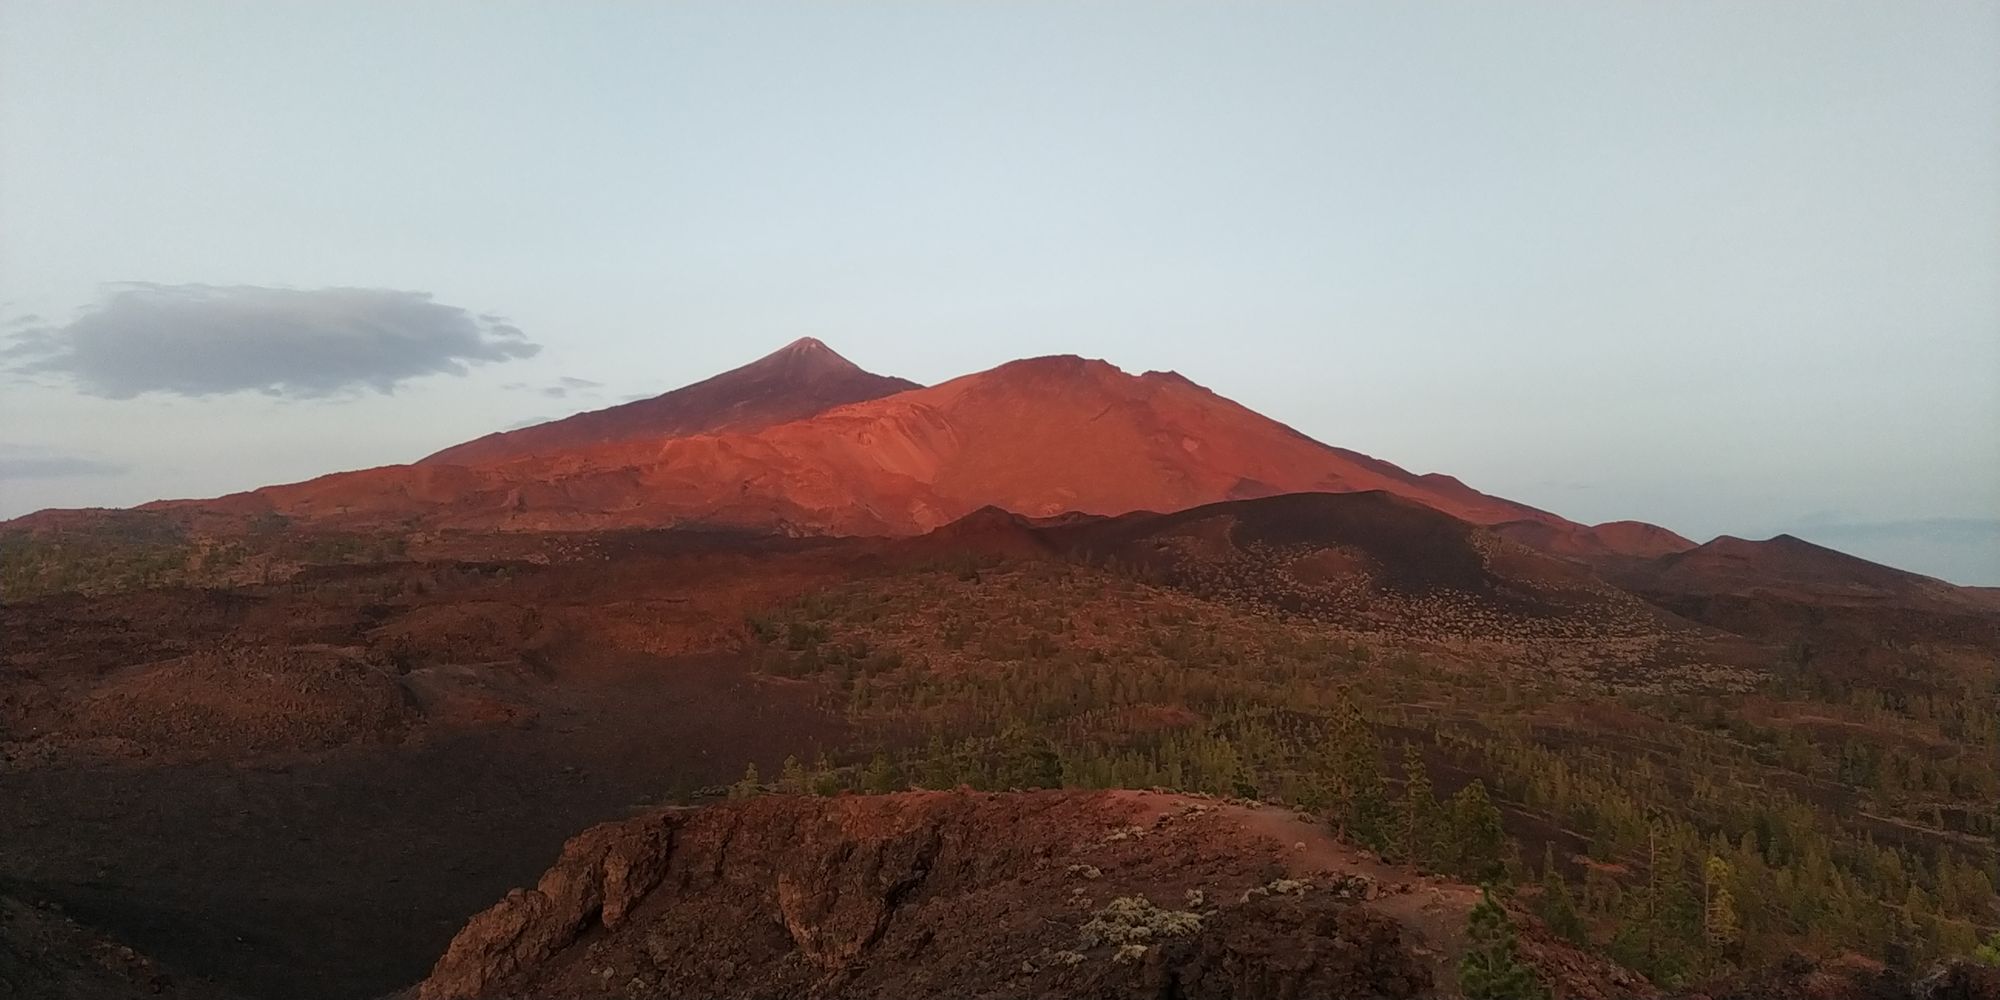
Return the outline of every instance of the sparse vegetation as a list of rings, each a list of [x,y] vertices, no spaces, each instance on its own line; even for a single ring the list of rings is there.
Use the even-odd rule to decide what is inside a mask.
[[[1468,950],[1459,968],[1459,984],[1466,1000],[1547,1000],[1549,992],[1534,970],[1521,961],[1517,953],[1511,921],[1489,887],[1482,890],[1482,898],[1471,911],[1467,925]]]
[[[1695,648],[1659,634],[1538,624],[1531,614],[1484,637],[1477,616],[1396,628],[1394,614],[1458,614],[1476,606],[1454,600],[1412,607],[1274,600],[1263,589],[1299,556],[1273,549],[1204,584],[1154,566],[962,557],[853,569],[838,559],[774,585],[737,567],[702,579],[745,588],[725,601],[649,582],[641,569],[617,580],[613,607],[582,615],[546,596],[569,585],[540,581],[526,559],[318,573],[298,581],[171,598],[209,608],[215,636],[257,602],[344,610],[298,625],[292,643],[366,649],[358,676],[392,678],[517,655],[523,671],[547,668],[531,639],[560,632],[619,649],[708,650],[743,635],[742,660],[766,676],[756,687],[826,724],[809,736],[757,735],[647,797],[931,789],[1154,788],[1282,803],[1391,861],[1512,891],[1558,935],[1604,953],[1668,986],[1768,965],[1786,954],[1854,951],[1910,966],[1996,946],[1995,839],[2000,813],[2000,683],[1976,645],[1942,639],[1854,641],[1858,626],[1772,652],[1767,670],[1709,669]],[[115,636],[142,663],[181,655],[139,629],[59,626],[33,642],[82,664],[90,637]],[[523,553],[563,551],[599,572],[604,542],[509,540]],[[250,551],[206,557],[230,573],[250,573],[264,555]],[[366,560],[373,550],[331,545],[321,555]],[[1106,833],[1112,843],[1148,836],[1138,827]],[[1087,898],[1095,883],[1078,869],[1071,885]],[[775,780],[733,765],[751,756]],[[663,640],[663,615],[683,631]]]
[[[1162,787],[1221,795],[1267,797],[1318,812],[1351,839],[1399,860],[1468,878],[1537,882],[1556,929],[1667,984],[1773,960],[1794,949],[1906,955],[1911,961],[1970,953],[2000,918],[1994,888],[1996,681],[1923,647],[1902,651],[1898,692],[1778,666],[1746,697],[1733,673],[1706,688],[1612,683],[1603,670],[1549,671],[1523,647],[1495,661],[1488,645],[1401,642],[1213,590],[1206,598],[1146,582],[1146,574],[1056,563],[988,564],[972,580],[935,570],[841,584],[766,615],[774,634],[802,639],[761,646],[766,670],[819,680],[881,760],[853,777],[893,768],[923,787],[1033,788],[1055,776],[1067,787]],[[1801,740],[1800,721],[1818,715],[1855,721]],[[1523,845],[1545,858],[1540,874],[1522,862]],[[1960,752],[1919,752],[1917,738]],[[1877,725],[1900,734],[1885,749]],[[1567,663],[1594,647],[1566,649]]]
[[[1147,946],[1166,938],[1189,936],[1201,930],[1202,916],[1194,911],[1163,909],[1144,897],[1127,896],[1114,899],[1097,911],[1079,930],[1078,942],[1081,949],[1087,950],[1106,945],[1119,947],[1121,955],[1124,949],[1137,947],[1142,955]]]
[[[361,534],[324,530],[289,530],[283,518],[265,518],[212,533],[198,532],[166,515],[142,510],[102,513],[85,526],[40,529],[13,527],[0,532],[0,599],[15,601],[63,593],[97,595],[165,586],[236,586],[289,580],[306,567],[391,561],[405,557],[408,541],[396,533]]]

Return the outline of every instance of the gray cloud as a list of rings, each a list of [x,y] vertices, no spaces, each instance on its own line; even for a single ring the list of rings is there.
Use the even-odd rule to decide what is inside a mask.
[[[131,470],[129,466],[79,455],[58,454],[39,448],[4,444],[0,444],[0,481],[54,479],[121,475]]]
[[[292,289],[234,286],[136,284],[121,286],[64,326],[40,326],[15,335],[1,355],[15,375],[52,375],[68,379],[85,393],[119,400],[155,391],[192,397],[247,391],[294,398],[312,398],[370,389],[390,394],[405,380],[433,374],[465,375],[471,365],[529,357],[541,350],[517,328],[496,317],[436,302],[427,293],[365,288]]]
[[[1803,519],[1794,533],[1800,537],[1866,558],[1962,584],[2000,586],[2000,519],[1978,518],[1934,518],[1865,522],[1842,522],[1823,514]]]
[[[1970,518],[1932,518],[1870,522],[1846,522],[1825,518],[1809,517],[1803,520],[1801,530],[1828,537],[1853,538],[1903,538],[1916,537],[1940,539],[1983,540],[2000,536],[2000,519]]]
[[[595,390],[602,388],[603,383],[581,378],[562,376],[556,382],[542,386],[537,386],[524,382],[515,382],[506,384],[501,388],[512,391],[534,391],[545,397],[552,398],[565,398],[574,393],[581,395],[596,395]]]

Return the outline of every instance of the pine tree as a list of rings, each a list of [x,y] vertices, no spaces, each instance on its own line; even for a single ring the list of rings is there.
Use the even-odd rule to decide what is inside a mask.
[[[878,752],[872,759],[863,776],[862,791],[872,794],[880,794],[898,791],[898,778],[895,767],[886,754]]]
[[[1459,967],[1459,986],[1466,1000],[1546,1000],[1550,994],[1533,969],[1521,962],[1517,953],[1513,928],[1504,909],[1487,887],[1482,889],[1482,897],[1469,914],[1467,929],[1469,948]]]
[[[1621,929],[1612,944],[1612,957],[1662,984],[1675,985],[1685,982],[1692,967],[1691,959],[1701,943],[1702,902],[1690,886],[1682,862],[1678,838],[1673,828],[1656,825],[1650,831],[1647,844],[1648,868],[1646,886],[1632,898]]]
[[[731,787],[729,797],[733,799],[745,799],[758,795],[761,790],[761,780],[756,766],[754,762],[748,764],[742,778]]]
[[[810,784],[803,766],[795,755],[788,755],[783,763],[778,789],[784,794],[797,795],[807,794],[810,790]]]
[[[1433,867],[1437,861],[1439,806],[1421,753],[1413,743],[1405,746],[1405,788],[1400,812],[1397,849],[1406,863],[1421,867]]]
[[[826,753],[822,751],[816,756],[810,772],[809,787],[813,794],[827,796],[838,794],[842,789],[841,776]]]
[[[1372,731],[1352,702],[1344,702],[1336,709],[1323,751],[1330,782],[1331,806],[1338,826],[1344,835],[1357,842],[1379,850],[1388,847],[1389,808],[1381,768],[1379,748]]]
[[[1542,891],[1539,903],[1540,914],[1553,932],[1575,943],[1586,944],[1586,930],[1570,890],[1553,854],[1553,844],[1545,845],[1542,873]]]
[[[1710,855],[1704,866],[1704,904],[1703,937],[1712,965],[1723,960],[1740,936],[1739,921],[1729,883],[1732,874],[1729,864],[1718,856]]]
[[[1498,809],[1491,801],[1482,781],[1475,779],[1453,796],[1450,807],[1451,852],[1458,872],[1469,879],[1490,881],[1500,876],[1504,869],[1505,838]]]
[[[927,743],[920,769],[921,775],[919,782],[924,788],[939,790],[952,788],[957,782],[957,765],[956,756],[946,745],[941,734],[934,732]]]
[[[1005,789],[1061,788],[1063,775],[1061,757],[1053,743],[1044,737],[1032,734],[1025,725],[1014,723],[999,736],[997,784]]]
[[[1670,827],[1662,831],[1658,839],[1652,878],[1655,894],[1655,921],[1673,944],[1678,955],[1683,957],[1701,943],[1704,923],[1703,903],[1688,874],[1688,853],[1676,831]]]

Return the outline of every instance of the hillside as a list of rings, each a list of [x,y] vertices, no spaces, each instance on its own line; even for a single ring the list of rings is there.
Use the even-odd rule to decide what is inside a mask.
[[[1049,547],[1091,563],[1110,562],[1204,596],[1301,615],[1377,633],[1521,641],[1556,638],[1643,641],[1649,649],[1685,627],[1598,578],[1587,568],[1509,541],[1493,532],[1381,490],[1350,493],[1301,493],[1211,504],[1165,514],[1140,513],[1034,529]],[[1607,661],[1615,655],[1601,644],[1594,651]]]
[[[1154,788],[1281,800],[1342,830],[1350,843],[1469,879],[1515,849],[1489,840],[1482,861],[1411,835],[1400,817],[1417,774],[1444,811],[1481,781],[1530,878],[1561,870],[1576,894],[1590,948],[1615,948],[1628,927],[1658,934],[1651,951],[1619,959],[1660,983],[1685,983],[1728,961],[1760,969],[1792,951],[1911,949],[1924,962],[1964,952],[1993,930],[1993,849],[1992,634],[1924,628],[1891,645],[1846,608],[1819,621],[1761,623],[1755,642],[1648,608],[1585,570],[1402,498],[1369,492],[1283,495],[1160,514],[1038,519],[986,509],[918,538],[793,539],[680,530],[414,535],[397,552],[222,585],[137,587],[0,604],[0,875],[107,935],[250,996],[330,1000],[379,996],[421,978],[470,916],[537,874],[576,829],[659,804],[713,802],[753,764],[769,784],[804,766],[815,790],[1021,788],[1020,765],[1073,789]],[[1700,885],[1704,852],[1725,841],[1740,906],[1741,947],[1719,957],[1687,926],[1655,923],[1642,894],[1657,845],[1670,842],[1683,886]],[[1901,898],[1923,891],[1915,936],[1870,901]],[[1343,797],[1359,761],[1381,786],[1372,808]]]

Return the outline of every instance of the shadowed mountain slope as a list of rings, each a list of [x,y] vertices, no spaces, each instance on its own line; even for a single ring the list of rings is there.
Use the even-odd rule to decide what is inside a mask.
[[[1217,503],[1166,514],[1143,513],[1047,530],[1050,535],[1087,556],[1119,558],[1147,567],[1168,567],[1242,555],[1259,550],[1341,554],[1346,569],[1372,578],[1385,588],[1412,594],[1441,590],[1486,594],[1500,584],[1480,550],[1479,528],[1382,491],[1345,494],[1300,493],[1255,500]],[[1570,569],[1549,560],[1560,572]]]
[[[1038,528],[1048,547],[1094,563],[1131,568],[1154,580],[1207,596],[1373,631],[1438,638],[1501,638],[1523,641],[1569,636],[1646,638],[1650,648],[1687,627],[1606,582],[1586,566],[1509,541],[1490,530],[1383,491],[1353,493],[1303,493],[1212,504],[1166,514],[1141,513]]]

